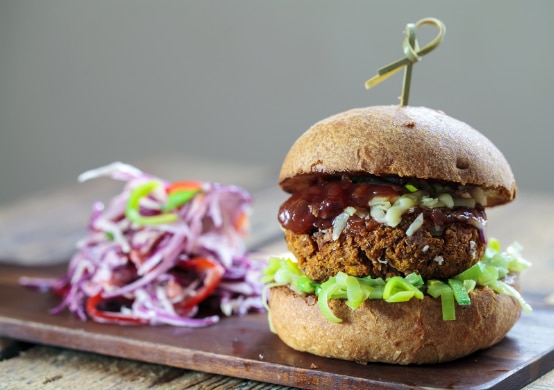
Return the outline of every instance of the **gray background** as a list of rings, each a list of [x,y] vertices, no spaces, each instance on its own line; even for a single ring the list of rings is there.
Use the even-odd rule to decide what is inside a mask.
[[[311,124],[327,116],[354,107],[381,104],[397,104],[402,82],[401,73],[367,92],[362,84],[379,68],[401,57],[405,23],[431,16],[441,19],[448,29],[442,45],[415,65],[410,103],[440,109],[471,124],[493,140],[511,162],[520,190],[554,190],[552,143],[552,94],[554,90],[554,1],[490,1],[240,1],[0,1],[0,203],[16,200],[19,196],[74,183],[81,171],[117,160],[133,162],[162,155],[199,155],[206,158],[279,166],[290,145]],[[420,44],[426,44],[436,32],[423,27],[418,35]]]

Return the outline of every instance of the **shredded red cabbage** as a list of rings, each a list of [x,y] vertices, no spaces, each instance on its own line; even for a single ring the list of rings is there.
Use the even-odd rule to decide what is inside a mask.
[[[217,322],[221,313],[226,316],[243,315],[249,312],[265,310],[260,296],[263,288],[260,278],[264,264],[252,258],[245,248],[244,239],[247,229],[245,225],[252,201],[250,195],[240,187],[215,183],[202,183],[197,195],[170,211],[178,216],[172,223],[139,223],[128,218],[130,198],[135,189],[155,180],[159,182],[151,192],[139,199],[140,217],[162,215],[168,200],[167,188],[171,183],[145,173],[132,166],[121,163],[115,163],[80,174],[80,181],[106,176],[126,182],[123,192],[113,198],[107,207],[100,203],[93,204],[88,235],[78,243],[76,252],[70,261],[66,274],[58,279],[21,278],[21,285],[52,291],[62,296],[61,304],[50,311],[55,314],[67,309],[84,320],[90,318],[96,321],[125,324],[164,324],[193,327],[210,325]],[[217,312],[202,316],[198,313],[209,303],[217,307]],[[200,302],[196,302],[205,291],[210,293]]]

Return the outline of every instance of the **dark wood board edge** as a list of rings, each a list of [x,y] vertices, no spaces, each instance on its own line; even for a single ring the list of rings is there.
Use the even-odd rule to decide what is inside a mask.
[[[253,360],[239,359],[229,356],[179,347],[164,346],[163,350],[147,344],[140,350],[149,352],[138,354],[128,352],[133,349],[137,349],[137,341],[115,337],[88,335],[86,343],[81,342],[78,334],[82,331],[63,327],[46,326],[15,320],[10,321],[0,317],[0,333],[4,336],[33,343],[48,345],[96,353],[104,355],[193,370],[216,374],[222,374],[234,377],[308,389],[331,388],[342,388],[346,386],[353,389],[370,387],[376,389],[407,389],[411,386],[391,384],[384,385],[379,382],[366,379],[328,373],[315,370],[281,365],[277,366],[273,363]],[[225,366],[225,372],[213,368],[217,367]]]

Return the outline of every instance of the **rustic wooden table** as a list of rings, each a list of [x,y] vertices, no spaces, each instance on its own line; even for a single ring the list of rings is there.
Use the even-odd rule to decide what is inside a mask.
[[[3,337],[0,329],[0,389],[71,389],[79,387],[91,388],[136,389],[150,388],[171,389],[237,388],[246,389],[283,389],[289,387],[227,376],[108,356],[80,350],[62,348],[46,344],[39,344]],[[64,263],[71,254],[75,242],[84,232],[90,206],[95,199],[107,200],[121,189],[119,183],[103,179],[47,192],[42,192],[0,208],[0,264],[33,267]],[[533,193],[522,190],[516,201],[511,204],[489,210],[489,235],[496,237],[506,244],[515,240],[523,244],[526,256],[534,265],[522,275],[522,291],[543,309],[554,310],[554,228],[554,210],[551,206],[554,200],[554,194]],[[276,210],[286,196],[276,187],[277,168],[203,161],[165,158],[142,161],[137,166],[144,170],[172,180],[181,179],[198,179],[238,184],[245,187],[253,194],[255,202],[252,218],[252,232],[247,244],[252,248],[265,248],[269,251],[283,249],[282,236],[276,221]],[[525,387],[529,389],[554,389],[554,371],[550,371]]]

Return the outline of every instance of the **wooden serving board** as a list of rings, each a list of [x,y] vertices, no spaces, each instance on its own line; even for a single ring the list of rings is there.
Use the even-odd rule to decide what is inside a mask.
[[[147,362],[303,388],[387,388],[514,389],[519,388],[536,379],[554,367],[554,310],[539,307],[530,315],[524,315],[501,343],[491,348],[451,363],[420,366],[399,366],[383,364],[362,364],[318,357],[290,349],[269,331],[265,313],[224,319],[215,326],[194,329],[165,326],[151,327],[98,324],[90,321],[84,322],[67,312],[57,315],[48,314],[48,310],[58,305],[58,298],[48,293],[41,293],[20,287],[17,282],[20,276],[59,276],[65,271],[63,266],[31,268],[12,266],[0,266],[0,335],[29,342],[63,347]]]

